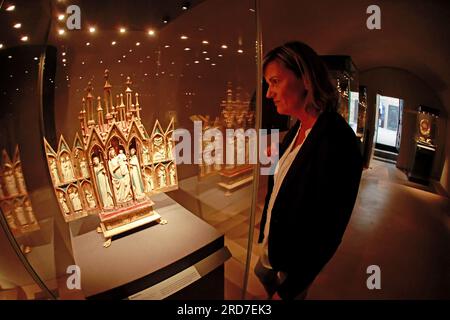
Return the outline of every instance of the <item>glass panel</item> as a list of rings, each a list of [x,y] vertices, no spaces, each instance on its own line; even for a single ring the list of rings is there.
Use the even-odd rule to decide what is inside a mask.
[[[55,225],[50,213],[51,206],[47,206],[47,194],[43,183],[46,177],[39,156],[42,148],[41,119],[42,98],[40,89],[44,75],[49,76],[49,72],[44,72],[43,67],[49,54],[44,46],[50,11],[49,3],[42,1],[15,1],[14,10],[7,10],[3,6],[0,12],[0,27],[3,31],[0,48],[0,106],[0,150],[1,154],[0,169],[0,205],[5,224],[0,232],[2,244],[0,274],[2,290],[17,290],[17,299],[46,299],[58,294],[48,291],[57,289],[57,266],[55,258],[55,243],[59,239],[53,235]],[[32,279],[45,282],[37,284]],[[17,250],[14,257],[13,250]],[[8,8],[14,8],[8,4]],[[35,276],[35,272],[41,277]]]
[[[135,270],[142,262],[142,254],[133,255],[142,239],[131,242],[131,238],[147,232],[154,234],[153,228],[138,229],[152,220],[162,223],[168,220],[168,229],[180,222],[183,214],[175,215],[178,211],[201,218],[209,228],[225,235],[225,244],[233,256],[225,264],[225,298],[241,298],[247,250],[254,164],[249,164],[251,138],[225,138],[225,129],[253,129],[255,124],[255,107],[250,102],[256,85],[255,40],[255,13],[253,1],[214,1],[193,1],[186,11],[177,2],[160,3],[136,0],[133,6],[80,1],[79,5],[84,23],[81,29],[68,30],[64,24],[71,18],[53,19],[49,43],[57,49],[55,88],[55,114],[45,124],[55,123],[56,131],[47,133],[45,146],[48,169],[54,188],[53,198],[59,209],[57,214],[67,227],[75,264],[83,270],[82,294],[89,298],[144,275]],[[124,277],[112,271],[105,280],[101,275],[104,261],[122,259],[118,249],[123,246],[129,253],[129,276]],[[186,230],[178,232],[185,245],[196,240],[196,229],[185,235]],[[102,250],[97,258],[86,257],[87,249]],[[55,12],[64,12],[63,4],[55,4]],[[173,244],[161,242],[161,247],[170,251]],[[230,149],[226,142],[236,142]],[[223,21],[233,21],[233,25],[224,24]]]
[[[133,292],[117,290],[131,282],[135,291],[142,290],[141,280],[170,266],[219,241],[224,233],[224,243],[233,256],[224,260],[224,291],[218,281],[208,290],[221,289],[227,299],[242,298],[256,163],[256,110],[254,101],[257,69],[255,57],[256,19],[254,1],[226,0],[194,1],[182,5],[177,1],[160,2],[139,0],[132,3],[80,1],[74,7],[63,1],[16,1],[16,11],[29,16],[30,26],[22,22],[23,35],[16,40],[18,32],[10,29],[0,49],[2,103],[0,145],[2,152],[0,194],[5,222],[32,268],[56,297],[63,299],[95,298],[108,292],[118,298],[127,298]],[[19,19],[13,13],[0,23],[6,26]],[[1,286],[11,288],[12,276],[6,276]],[[27,298],[38,298],[43,295],[26,293]],[[194,276],[207,277],[195,268]],[[156,298],[168,298],[169,294],[159,294]],[[17,46],[27,42],[36,46]],[[214,298],[219,296],[205,295],[200,298]]]

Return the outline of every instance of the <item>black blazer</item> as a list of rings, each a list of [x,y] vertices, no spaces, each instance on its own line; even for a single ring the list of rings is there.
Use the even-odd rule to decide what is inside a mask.
[[[269,261],[275,270],[287,273],[287,279],[279,286],[278,293],[283,299],[292,299],[309,286],[317,275],[337,250],[351,215],[357,195],[362,171],[362,160],[356,136],[344,119],[337,112],[322,112],[297,155],[284,179],[272,209],[268,241]],[[267,216],[267,209],[273,186],[273,176],[270,175],[260,229],[259,243],[265,238],[263,234]],[[280,158],[294,138],[299,127],[298,123],[289,131],[280,146]]]

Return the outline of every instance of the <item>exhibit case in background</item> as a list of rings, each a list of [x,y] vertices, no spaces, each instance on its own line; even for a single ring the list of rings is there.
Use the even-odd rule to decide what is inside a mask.
[[[13,26],[15,21],[23,21],[20,28],[9,29],[0,50],[1,78],[1,148],[0,196],[2,215],[1,246],[6,247],[0,265],[0,299],[241,299],[246,293],[246,277],[256,261],[251,259],[257,190],[258,165],[250,162],[252,137],[244,136],[242,145],[237,136],[228,137],[231,149],[226,142],[226,129],[244,132],[258,127],[261,116],[252,98],[261,94],[257,81],[260,68],[260,44],[258,40],[256,1],[220,0],[180,2],[174,1],[97,2],[80,0],[68,5],[60,1],[20,1],[1,8],[2,23]],[[211,153],[222,135],[224,144]],[[5,256],[17,254],[14,260]]]
[[[415,147],[414,158],[412,168],[408,174],[408,178],[409,180],[427,185],[429,182],[437,147],[436,138],[438,134],[437,129],[437,125],[440,113],[437,109],[422,105],[420,105],[417,112],[416,129],[416,133],[414,137]]]

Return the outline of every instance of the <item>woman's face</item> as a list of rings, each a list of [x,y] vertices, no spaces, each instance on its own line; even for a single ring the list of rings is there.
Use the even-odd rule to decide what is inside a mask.
[[[306,99],[306,88],[302,77],[298,78],[294,73],[294,72],[284,66],[277,58],[266,65],[264,76],[269,86],[266,96],[267,98],[272,99],[275,104],[279,114],[294,116],[298,115],[300,110],[304,110]]]

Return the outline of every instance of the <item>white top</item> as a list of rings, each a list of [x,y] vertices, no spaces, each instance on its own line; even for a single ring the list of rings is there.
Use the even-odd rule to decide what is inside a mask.
[[[293,140],[277,164],[274,175],[274,184],[268,206],[266,222],[264,232],[264,238],[260,248],[260,260],[262,264],[265,268],[272,269],[272,267],[270,264],[268,254],[268,239],[271,217],[273,206],[278,195],[279,190],[288,171],[290,167],[297,155],[300,149],[310,132],[311,128],[305,131],[305,139],[301,144],[294,148],[293,147],[297,138],[299,132],[301,128],[301,124]]]

